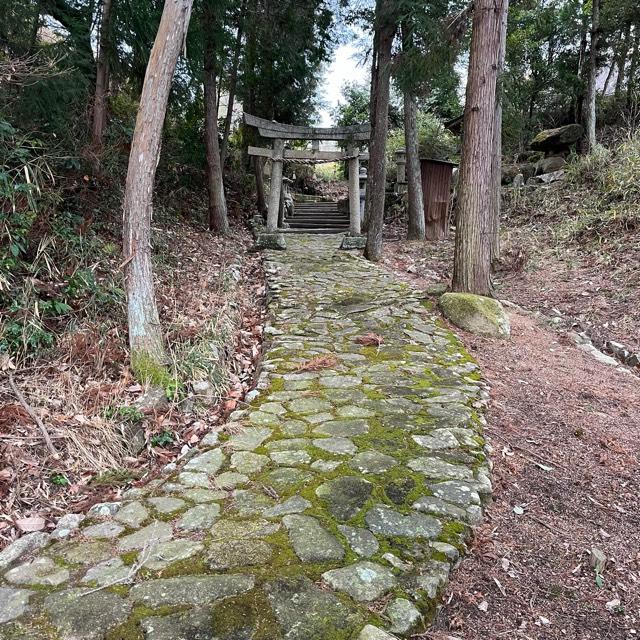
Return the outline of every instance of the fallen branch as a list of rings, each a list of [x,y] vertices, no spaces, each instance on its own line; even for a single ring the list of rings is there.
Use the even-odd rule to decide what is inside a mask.
[[[42,421],[32,408],[27,402],[23,395],[15,383],[13,376],[9,373],[8,378],[12,390],[16,397],[40,430],[47,446],[52,456],[55,460],[59,460],[61,456],[55,448],[46,427]]]

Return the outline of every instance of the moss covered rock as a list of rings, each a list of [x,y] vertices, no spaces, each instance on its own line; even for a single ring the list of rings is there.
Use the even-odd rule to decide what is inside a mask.
[[[543,130],[537,134],[530,144],[531,149],[539,151],[555,151],[567,149],[578,141],[582,137],[584,130],[580,124],[570,124],[558,128]]]
[[[511,335],[509,321],[502,306],[499,301],[487,297],[465,293],[446,293],[440,298],[439,303],[445,317],[457,326],[470,332],[488,337],[507,338]]]

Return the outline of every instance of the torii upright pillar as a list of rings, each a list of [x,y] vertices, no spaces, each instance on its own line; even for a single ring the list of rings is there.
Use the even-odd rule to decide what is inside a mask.
[[[349,156],[348,166],[349,178],[349,202],[350,224],[350,235],[355,236],[359,236],[361,232],[360,199],[359,176],[359,160],[358,149],[354,146],[350,146],[347,152]]]
[[[280,206],[280,200],[282,184],[284,157],[284,139],[275,139],[273,145],[273,151],[271,173],[271,178],[266,230],[267,233],[275,233],[278,228],[278,222]]]

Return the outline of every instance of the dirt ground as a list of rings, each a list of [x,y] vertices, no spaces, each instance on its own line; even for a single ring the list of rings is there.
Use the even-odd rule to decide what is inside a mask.
[[[576,348],[565,332],[576,323],[568,322],[554,330],[545,317],[511,312],[512,338],[508,341],[487,340],[459,331],[468,349],[478,360],[492,392],[487,432],[493,447],[494,495],[483,524],[476,529],[469,555],[453,574],[432,632],[419,637],[423,640],[549,639],[602,640],[626,639],[640,637],[640,520],[638,454],[640,431],[640,380],[635,374],[599,363]],[[517,269],[503,277],[500,296],[532,309],[566,303],[566,309],[593,319],[596,326],[607,328],[606,311],[615,305],[592,307],[592,295],[552,301],[548,294],[569,290],[585,275],[542,261],[544,269],[526,274]],[[386,247],[385,263],[415,285],[424,288],[450,278],[452,242],[421,245],[391,242]],[[592,281],[605,282],[611,274],[597,270],[591,260]],[[623,323],[618,339],[627,339],[632,321]],[[607,564],[602,570],[596,560],[603,553]],[[606,292],[597,293],[609,302]]]
[[[95,316],[72,323],[53,349],[13,372],[14,383],[29,406],[42,420],[60,457],[56,461],[45,445],[43,437],[9,382],[9,371],[0,373],[0,548],[27,531],[50,530],[61,515],[84,510],[93,503],[116,498],[128,486],[150,480],[158,470],[201,439],[209,430],[219,428],[252,384],[262,336],[264,284],[260,256],[247,252],[253,241],[243,226],[237,225],[230,236],[221,239],[194,225],[173,222],[170,226],[154,228],[156,251],[156,294],[169,357],[190,365],[181,375],[202,380],[209,362],[222,362],[214,373],[213,396],[208,403],[196,402],[187,377],[177,402],[154,407],[135,408],[145,389],[134,380],[128,365],[124,307],[111,316]],[[144,448],[137,454],[125,449],[132,417],[142,432]],[[209,355],[199,349],[200,335],[215,346]],[[118,269],[119,256],[114,258],[111,268]]]

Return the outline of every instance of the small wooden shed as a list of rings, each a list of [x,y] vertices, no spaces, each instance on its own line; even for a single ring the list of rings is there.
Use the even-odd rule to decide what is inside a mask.
[[[421,162],[421,173],[425,218],[426,240],[440,240],[448,236],[452,172],[456,164],[448,161],[423,158]]]

